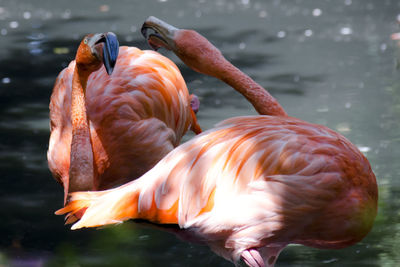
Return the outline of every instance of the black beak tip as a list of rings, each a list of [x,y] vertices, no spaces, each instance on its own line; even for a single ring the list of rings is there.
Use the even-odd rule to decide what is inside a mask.
[[[111,75],[114,69],[113,67],[106,67],[106,71],[108,75]]]

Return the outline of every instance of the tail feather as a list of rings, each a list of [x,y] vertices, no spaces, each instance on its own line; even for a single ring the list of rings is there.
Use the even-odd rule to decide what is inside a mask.
[[[58,215],[66,214],[66,224],[76,222],[71,228],[73,230],[86,227],[97,227],[110,224],[117,224],[129,219],[137,217],[137,207],[138,195],[137,191],[121,190],[118,188],[112,190],[93,192],[79,192],[71,193],[69,200],[65,207],[56,211],[55,214]]]

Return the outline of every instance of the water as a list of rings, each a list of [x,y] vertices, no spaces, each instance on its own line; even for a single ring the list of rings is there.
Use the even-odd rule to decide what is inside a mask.
[[[207,0],[95,1],[80,0],[58,1],[0,0],[0,166],[1,170],[0,189],[0,266],[233,266],[212,253],[207,247],[180,241],[173,235],[130,222],[99,230],[71,231],[63,225],[63,218],[52,213],[62,205],[62,191],[47,169],[46,155],[48,138],[48,103],[54,81],[59,71],[73,58],[80,38],[88,32],[114,31],[118,34],[121,44],[148,49],[138,30],[147,16],[154,15],[176,26],[196,29],[221,49],[226,57],[270,91],[280,102],[290,115],[309,121],[325,125],[342,133],[361,149],[369,159],[377,177],[380,191],[379,212],[373,230],[362,242],[343,250],[320,250],[299,246],[291,246],[283,251],[276,266],[398,266],[400,259],[400,121],[400,72],[398,68],[400,57],[400,46],[390,39],[390,34],[400,30],[400,3],[396,0],[370,0],[302,1]],[[203,128],[207,129],[223,119],[238,115],[256,114],[244,98],[219,81],[198,74],[188,69],[173,55],[161,50],[178,64],[188,84],[189,89],[200,97],[201,107],[198,117]]]

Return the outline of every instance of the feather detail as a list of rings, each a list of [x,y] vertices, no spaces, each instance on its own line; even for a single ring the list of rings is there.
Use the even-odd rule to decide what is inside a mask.
[[[376,215],[377,199],[376,179],[367,160],[357,148],[341,135],[323,126],[313,124],[289,117],[259,116],[249,116],[229,119],[219,124],[216,128],[206,131],[173,150],[153,168],[140,178],[123,186],[100,193],[84,194],[78,200],[83,204],[76,207],[77,194],[71,198],[73,210],[66,207],[65,212],[79,211],[88,207],[82,219],[73,228],[86,227],[119,222],[131,218],[139,218],[162,224],[176,224],[183,229],[189,229],[196,237],[206,241],[213,251],[229,260],[236,262],[244,255],[249,262],[259,262],[261,257],[272,266],[280,252],[288,243],[297,243],[322,248],[339,248],[353,244],[363,238],[370,230]]]
[[[94,192],[75,192],[70,194],[68,201],[65,207],[56,211],[55,214],[60,215],[68,213],[67,218],[74,217],[80,217],[80,220],[71,227],[73,230],[86,227],[96,227],[104,225],[121,223],[126,220],[133,218],[137,218],[138,191],[133,189],[130,187],[126,187],[126,189],[122,191],[120,190],[116,192],[111,190]]]
[[[132,47],[120,47],[117,63],[111,76],[102,68],[91,74],[87,82],[85,97],[87,114],[90,131],[90,138],[93,148],[94,165],[97,176],[94,190],[102,190],[114,187],[138,178],[150,169],[170,151],[180,143],[183,136],[190,127],[197,132],[201,131],[190,105],[190,97],[184,80],[175,64],[167,58],[153,51],[142,50]],[[73,60],[57,77],[50,102],[50,117],[51,133],[47,155],[49,167],[55,179],[65,187],[69,184],[70,151],[72,135],[71,112],[71,89],[73,73],[76,64]]]

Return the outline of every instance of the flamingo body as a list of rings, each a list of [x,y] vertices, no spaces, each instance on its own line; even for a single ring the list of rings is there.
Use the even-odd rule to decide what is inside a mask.
[[[143,51],[133,47],[121,47],[119,53],[118,60],[112,76],[108,76],[104,68],[92,73],[88,79],[85,97],[95,169],[95,184],[93,190],[109,188],[139,177],[145,172],[156,164],[159,160],[180,143],[182,137],[190,126],[197,123],[193,112],[190,107],[190,98],[184,81],[179,71],[173,62],[157,53],[152,51]],[[48,161],[49,167],[55,178],[64,185],[68,182],[69,177],[70,157],[72,133],[71,118],[71,87],[75,60],[58,75],[51,98],[50,109],[51,133],[48,152]]]
[[[341,248],[358,242],[371,230],[377,211],[378,190],[375,176],[368,161],[358,149],[343,136],[325,127],[289,117],[279,102],[261,86],[223,57],[222,53],[205,38],[193,30],[178,29],[154,17],[149,17],[141,29],[152,48],[164,47],[173,51],[184,63],[197,72],[213,76],[228,84],[251,102],[261,116],[238,117],[227,120],[173,150],[154,167],[140,178],[117,188],[99,192],[81,192],[73,193],[67,206],[55,214],[67,214],[68,222],[79,220],[71,229],[117,223],[132,218],[144,219],[161,225],[176,224],[183,230],[176,233],[208,243],[213,251],[236,264],[241,258],[250,267],[273,266],[280,252],[287,244],[296,243],[319,248]]]
[[[72,228],[90,227],[121,222],[130,218],[141,218],[160,224],[178,224],[180,228],[190,230],[199,240],[205,240],[216,253],[234,262],[247,255],[262,255],[258,263],[248,264],[252,266],[262,266],[261,262],[273,265],[281,249],[291,242],[321,248],[341,248],[355,243],[362,239],[371,229],[377,210],[377,187],[375,177],[367,160],[357,148],[341,135],[325,127],[289,117],[261,116],[231,118],[223,122],[215,128],[200,135],[173,150],[151,170],[137,180],[115,189],[101,192],[80,192],[72,194],[70,205],[57,213],[86,211],[81,219]]]

